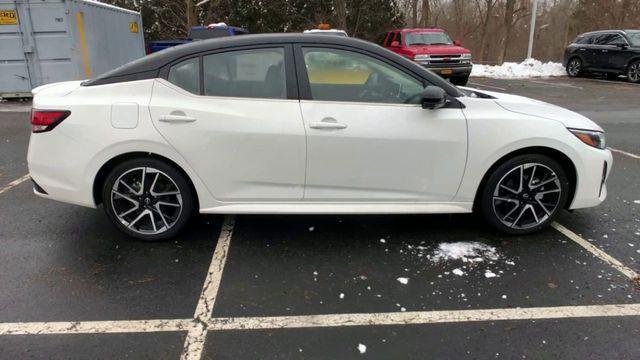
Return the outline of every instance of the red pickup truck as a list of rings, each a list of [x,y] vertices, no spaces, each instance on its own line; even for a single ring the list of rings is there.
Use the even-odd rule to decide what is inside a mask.
[[[412,60],[445,78],[449,78],[450,82],[456,85],[466,85],[472,68],[471,53],[469,50],[462,47],[460,41],[451,39],[444,30],[436,28],[412,28],[410,29],[398,29],[387,32],[382,45],[386,48],[396,53]]]

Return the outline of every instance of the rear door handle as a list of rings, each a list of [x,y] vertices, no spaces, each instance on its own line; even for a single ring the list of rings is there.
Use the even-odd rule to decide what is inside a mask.
[[[347,128],[347,124],[338,123],[337,120],[331,117],[328,117],[323,119],[319,122],[311,122],[309,126],[310,128],[315,129],[343,129]]]
[[[172,123],[188,123],[196,121],[196,118],[191,117],[184,115],[175,115],[169,114],[171,115],[162,115],[159,117],[159,121],[163,122]]]

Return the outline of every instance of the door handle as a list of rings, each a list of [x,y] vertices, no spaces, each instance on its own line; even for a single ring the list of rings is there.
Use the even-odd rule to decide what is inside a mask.
[[[172,114],[168,115],[162,115],[159,117],[159,121],[163,122],[172,123],[188,123],[196,121],[196,118],[191,117],[184,115],[175,115]]]
[[[586,51],[586,49],[584,48],[580,48],[579,51]]]
[[[601,51],[604,53],[608,52],[608,50],[604,49]]]
[[[343,129],[347,128],[347,124],[338,123],[336,119],[329,117],[327,117],[318,122],[311,122],[309,126],[310,128],[315,129]]]

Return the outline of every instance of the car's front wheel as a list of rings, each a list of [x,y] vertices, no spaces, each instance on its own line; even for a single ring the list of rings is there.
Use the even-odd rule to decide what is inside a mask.
[[[485,218],[493,227],[502,232],[516,235],[532,233],[549,224],[566,203],[569,189],[569,184],[565,171],[557,162],[547,156],[535,154],[514,157],[496,168],[489,176],[480,196],[480,210]]]
[[[628,66],[627,73],[626,73],[628,81],[634,83],[640,83],[640,61],[635,61]]]
[[[177,234],[188,221],[194,211],[194,195],[184,175],[173,166],[157,159],[151,158],[140,158],[126,161],[116,166],[107,176],[103,189],[103,199],[105,211],[114,224],[121,230],[131,236],[146,241],[153,241],[167,239]]]
[[[571,77],[577,77],[581,75],[583,70],[582,67],[582,62],[579,58],[575,57],[569,60],[566,67],[567,74]]]

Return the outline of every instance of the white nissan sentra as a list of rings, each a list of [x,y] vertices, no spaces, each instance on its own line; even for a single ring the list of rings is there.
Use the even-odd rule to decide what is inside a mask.
[[[607,195],[605,183],[613,159],[606,147],[603,130],[592,121],[572,111],[523,97],[456,87],[413,62],[373,44],[351,38],[295,34],[269,34],[207,40],[165,50],[130,63],[91,80],[56,83],[34,89],[28,164],[36,195],[89,207],[102,205],[115,226],[131,236],[149,241],[175,236],[195,212],[221,214],[328,214],[481,213],[490,225],[508,234],[528,234],[548,225],[561,209],[578,209],[599,205]]]

